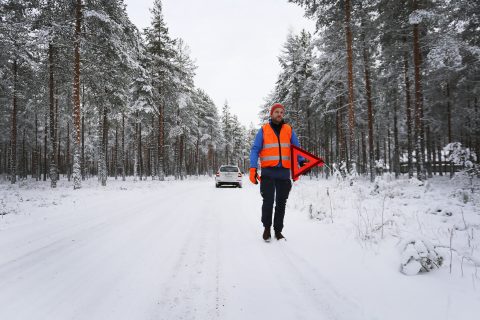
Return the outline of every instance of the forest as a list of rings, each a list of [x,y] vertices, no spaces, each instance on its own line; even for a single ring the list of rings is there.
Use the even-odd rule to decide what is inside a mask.
[[[272,102],[280,102],[290,106],[289,120],[297,131],[302,145],[325,158],[331,169],[324,173],[338,172],[344,176],[369,175],[372,182],[377,175],[387,171],[399,176],[404,173],[423,181],[436,174],[450,174],[463,169],[478,175],[478,159],[475,154],[480,148],[480,115],[478,98],[480,94],[480,7],[477,1],[419,0],[390,1],[386,0],[289,0],[305,9],[305,15],[317,22],[315,35],[305,32],[289,35],[279,58],[282,71],[263,108],[264,120]]]
[[[105,186],[109,177],[164,180],[168,176],[180,179],[193,175],[211,175],[220,164],[231,163],[247,169],[251,142],[258,129],[242,125],[225,102],[220,111],[206,92],[194,84],[196,66],[190,55],[188,45],[180,38],[172,38],[163,15],[161,0],[153,1],[151,26],[140,31],[127,16],[124,0],[2,0],[0,6],[0,175],[12,183],[24,179],[49,180],[53,189],[59,179],[72,179],[74,188],[80,188],[82,179],[96,178]],[[314,173],[329,177],[334,171],[346,176],[364,175],[374,181],[376,176],[387,172],[425,180],[436,174],[450,174],[467,167],[478,173],[478,160],[475,153],[480,149],[480,115],[478,98],[480,94],[480,7],[475,0],[452,1],[446,0],[288,0],[305,9],[305,15],[316,22],[316,32],[289,33],[278,59],[282,70],[271,92],[258,105],[259,122],[267,120],[269,107],[276,101],[288,106],[287,121],[292,124],[304,148],[324,158],[328,167]]]
[[[236,162],[244,157],[247,142],[245,129],[231,112],[226,101],[221,116],[209,95],[194,85],[195,65],[189,55],[188,45],[181,39],[172,39],[163,17],[161,0],[156,0],[151,9],[151,26],[141,31],[129,20],[124,1],[75,1],[63,0],[28,1],[10,0],[0,2],[0,69],[2,80],[0,84],[1,171],[13,183],[30,175],[39,181],[50,179],[52,188],[61,176],[74,180],[74,187],[79,189],[82,180],[96,175],[104,186],[108,177],[133,176],[140,180],[148,178],[163,180],[167,174],[182,179],[187,175],[211,174],[220,162]]]

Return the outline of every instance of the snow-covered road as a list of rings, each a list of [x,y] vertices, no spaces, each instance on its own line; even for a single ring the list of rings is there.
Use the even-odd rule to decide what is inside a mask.
[[[215,189],[212,183],[195,181],[190,183],[174,183],[163,189],[143,190],[132,195],[125,191],[110,192],[106,194],[90,195],[84,200],[73,201],[70,212],[50,212],[42,220],[28,219],[1,232],[0,237],[0,298],[1,304],[0,319],[252,319],[266,317],[277,319],[354,319],[355,306],[338,294],[314,268],[298,258],[288,242],[264,243],[261,237],[262,228],[259,219],[260,197],[255,187]]]
[[[342,236],[335,237],[303,214],[296,213],[293,205],[288,206],[284,231],[287,241],[265,243],[261,238],[260,208],[261,200],[257,187],[246,183],[244,189],[230,188],[215,189],[211,180],[202,179],[185,182],[149,182],[140,187],[118,182],[105,191],[99,187],[74,191],[63,189],[56,191],[25,191],[20,201],[30,203],[30,212],[2,217],[0,225],[0,319],[265,319],[379,319],[396,299],[389,296],[386,276],[384,270],[358,270],[350,264],[352,245],[342,245]],[[405,297],[410,279],[394,270],[394,283],[403,283],[399,289],[402,293],[390,319],[404,319],[410,312],[401,307],[425,293],[412,286],[412,297]],[[368,277],[378,282],[367,288],[365,301],[358,289],[370,281]],[[430,289],[444,288],[424,278],[419,284]],[[424,306],[429,308],[438,302],[432,301]],[[376,301],[369,301],[376,289]],[[301,197],[294,189],[291,197]],[[50,196],[37,198],[43,192]],[[465,301],[467,307],[474,297]]]

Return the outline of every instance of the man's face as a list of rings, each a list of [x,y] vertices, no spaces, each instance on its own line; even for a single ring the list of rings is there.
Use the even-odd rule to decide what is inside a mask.
[[[272,121],[276,123],[279,123],[283,120],[285,112],[283,108],[276,108],[273,112],[271,116]]]

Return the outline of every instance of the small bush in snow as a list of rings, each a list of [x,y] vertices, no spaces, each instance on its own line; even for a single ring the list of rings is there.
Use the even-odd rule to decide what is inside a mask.
[[[13,208],[8,207],[6,203],[2,200],[0,202],[0,216],[6,216],[8,214],[16,214],[16,210]]]
[[[430,209],[426,212],[435,215],[448,216],[452,216],[453,214],[453,210],[450,208],[443,208],[437,207],[433,209]]]
[[[452,197],[457,198],[460,200],[465,204],[472,200],[472,198],[470,192],[466,190],[461,189],[457,189],[452,195]]]
[[[474,166],[474,162],[478,160],[477,159],[476,153],[469,148],[463,147],[460,142],[455,142],[447,144],[442,151],[449,155],[446,161],[450,161],[457,165],[461,165],[467,168],[471,168]]]
[[[477,161],[477,157],[476,153],[469,148],[463,147],[460,142],[453,142],[444,147],[444,152],[449,155],[446,161],[449,161],[464,168],[463,170],[466,175],[471,179],[475,176],[480,175],[480,168],[475,162]]]
[[[327,216],[326,212],[322,209],[316,208],[311,204],[309,206],[309,213],[310,219],[323,220],[327,217]]]
[[[414,177],[413,177],[409,179],[409,183],[412,185],[419,186],[419,187],[424,185],[424,182]]]
[[[432,270],[441,266],[443,262],[443,257],[436,252],[434,246],[424,240],[412,240],[406,243],[405,248],[402,254],[401,272],[407,275],[415,275],[419,273],[428,272]]]

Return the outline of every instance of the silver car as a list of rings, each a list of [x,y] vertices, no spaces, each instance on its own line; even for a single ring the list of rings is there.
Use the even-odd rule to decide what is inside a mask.
[[[215,184],[216,188],[218,188],[223,185],[233,185],[242,188],[242,174],[238,166],[232,165],[222,165],[217,172],[215,178]]]

